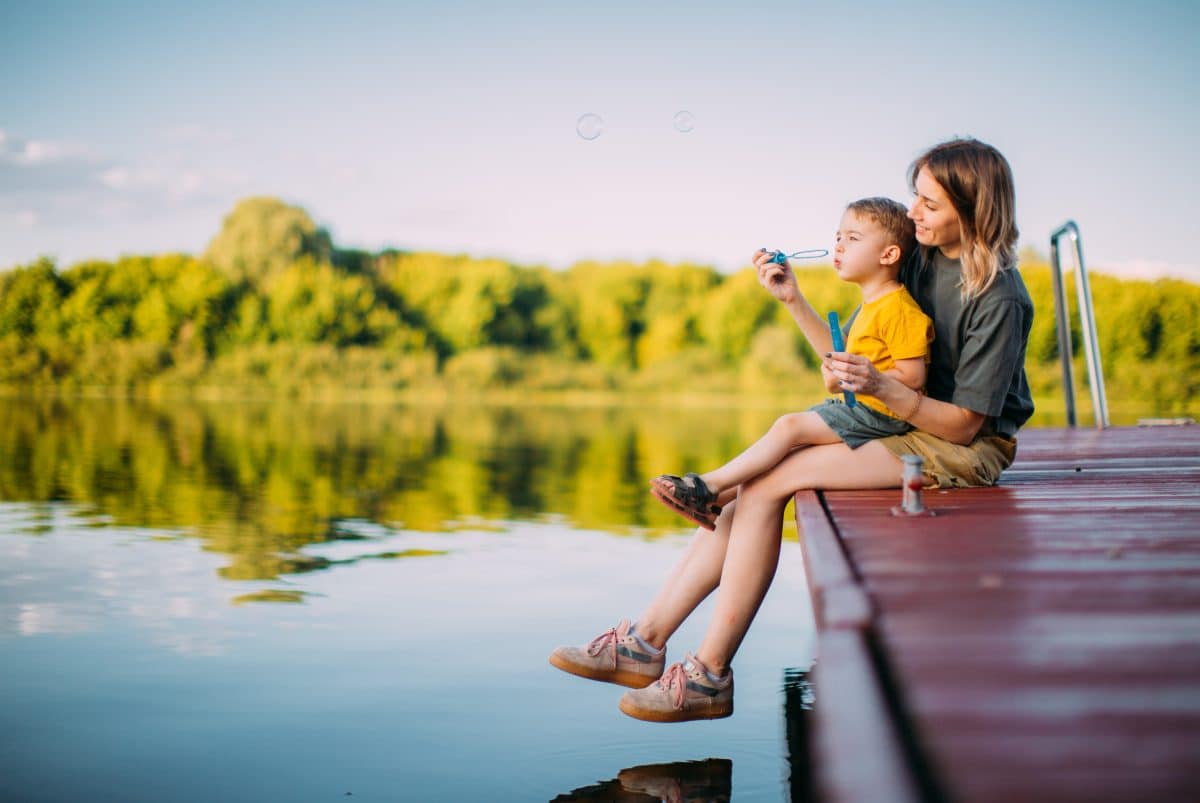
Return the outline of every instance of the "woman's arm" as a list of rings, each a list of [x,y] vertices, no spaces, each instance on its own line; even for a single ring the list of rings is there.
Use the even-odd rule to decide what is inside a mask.
[[[829,354],[826,361],[832,374],[841,381],[841,388],[874,396],[917,428],[957,444],[966,445],[973,440],[986,418],[983,414],[949,403],[931,399],[908,387],[896,378],[880,372],[863,356],[842,352]]]

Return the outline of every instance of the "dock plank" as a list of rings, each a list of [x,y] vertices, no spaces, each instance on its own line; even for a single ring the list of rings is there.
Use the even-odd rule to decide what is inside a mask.
[[[1200,426],[1157,429],[1031,430],[1020,435],[1017,461],[998,487],[925,493],[934,517],[896,518],[889,513],[898,491],[823,493],[824,509],[874,615],[868,627],[877,646],[878,683],[893,690],[890,714],[913,743],[909,748],[939,794],[951,800],[1200,800]]]

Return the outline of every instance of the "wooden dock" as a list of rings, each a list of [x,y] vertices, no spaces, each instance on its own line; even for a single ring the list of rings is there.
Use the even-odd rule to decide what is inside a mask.
[[[850,801],[1200,801],[1200,425],[1140,428],[1027,430],[1020,433],[1017,460],[995,488],[924,492],[932,517],[894,518],[899,492],[804,492],[796,496],[797,519],[819,634],[815,686],[815,781],[822,799]]]

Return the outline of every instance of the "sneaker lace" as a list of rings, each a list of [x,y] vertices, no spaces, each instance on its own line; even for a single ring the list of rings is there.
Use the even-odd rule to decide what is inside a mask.
[[[616,648],[618,638],[617,634],[617,630],[614,626],[594,639],[587,645],[586,650],[588,655],[594,657],[600,654],[606,647],[610,648],[611,657],[615,666],[617,661]]]
[[[658,682],[661,688],[670,695],[673,707],[677,709],[683,708],[686,685],[687,674],[682,663],[674,663],[666,670]]]

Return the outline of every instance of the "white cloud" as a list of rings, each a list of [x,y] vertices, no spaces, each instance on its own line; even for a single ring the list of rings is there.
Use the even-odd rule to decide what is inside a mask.
[[[101,184],[115,191],[125,193],[147,193],[166,197],[173,200],[183,200],[188,198],[223,193],[247,184],[247,178],[239,172],[220,168],[205,170],[182,167],[139,167],[115,166],[95,174]]]
[[[98,174],[101,183],[113,189],[119,190],[128,187],[132,181],[132,177],[129,170],[123,167],[113,167]]]
[[[251,182],[246,174],[230,168],[223,159],[213,159],[205,148],[170,148],[160,151],[139,152],[133,159],[119,159],[87,145],[18,137],[10,131],[0,130],[0,228],[9,232],[4,260],[21,261],[45,250],[63,254],[65,230],[80,231],[99,226],[107,233],[120,232],[144,238],[148,226],[172,225],[201,209],[215,222],[220,216],[212,209],[230,206]],[[91,255],[94,246],[86,246],[82,251]]]
[[[21,140],[0,129],[0,162],[23,166],[38,166],[73,161],[85,161],[95,157],[88,147],[79,144],[46,140]]]

